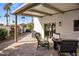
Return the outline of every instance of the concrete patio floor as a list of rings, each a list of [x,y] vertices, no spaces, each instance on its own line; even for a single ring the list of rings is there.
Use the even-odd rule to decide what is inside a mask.
[[[49,41],[51,44],[50,44],[50,49],[49,50],[45,48],[42,47],[37,50],[36,47],[37,47],[37,40],[35,38],[31,37],[31,33],[29,33],[28,35],[26,34],[26,35],[24,35],[18,38],[18,39],[21,39],[16,43],[12,40],[7,41],[0,44],[0,56],[57,56],[58,55],[57,51],[54,50],[52,47],[53,45],[52,41],[50,40]],[[76,52],[79,53],[79,52]],[[79,50],[78,51],[79,51]],[[78,55],[79,55],[79,54]]]

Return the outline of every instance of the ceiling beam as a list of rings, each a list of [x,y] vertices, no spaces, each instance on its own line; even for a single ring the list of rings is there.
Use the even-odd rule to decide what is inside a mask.
[[[51,16],[52,14],[45,12],[33,9],[30,9],[29,11],[38,13],[47,15]]]
[[[30,3],[28,4],[27,4],[21,8],[15,11],[13,14],[18,14],[23,12],[27,10],[36,6],[40,5],[42,3]]]
[[[41,17],[41,18],[45,16],[35,15],[23,13],[21,14],[22,13],[18,14],[19,15],[31,16],[37,17]]]
[[[74,10],[79,10],[79,8],[74,9],[65,11],[64,10],[64,14],[66,12],[76,11]],[[55,14],[51,14],[54,15],[61,14],[59,13],[53,13]]]
[[[75,3],[78,5],[79,7],[79,3]]]
[[[46,3],[42,4],[43,6],[49,9],[57,11],[61,13],[65,13],[63,11],[57,8]]]

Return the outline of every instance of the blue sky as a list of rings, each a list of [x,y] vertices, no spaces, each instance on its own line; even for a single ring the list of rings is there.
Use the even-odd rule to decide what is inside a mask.
[[[0,3],[0,24],[6,24],[6,18],[4,16],[6,12],[3,8],[5,5],[5,3]],[[28,16],[18,16],[18,24],[25,23],[27,24],[28,23],[32,22],[32,17]],[[21,5],[23,4],[21,3],[13,3],[11,7],[11,12],[17,8]],[[14,15],[11,15],[10,13],[10,17],[9,24],[13,24],[12,23],[15,19]],[[24,18],[22,20],[22,17],[26,17]]]

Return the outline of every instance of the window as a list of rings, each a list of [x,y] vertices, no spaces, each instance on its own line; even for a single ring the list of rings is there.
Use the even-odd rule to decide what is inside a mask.
[[[79,20],[74,20],[74,31],[79,31]]]

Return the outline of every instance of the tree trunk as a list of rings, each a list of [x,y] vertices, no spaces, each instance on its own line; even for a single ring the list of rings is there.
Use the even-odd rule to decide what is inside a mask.
[[[6,17],[7,24],[8,26],[8,17]]]

